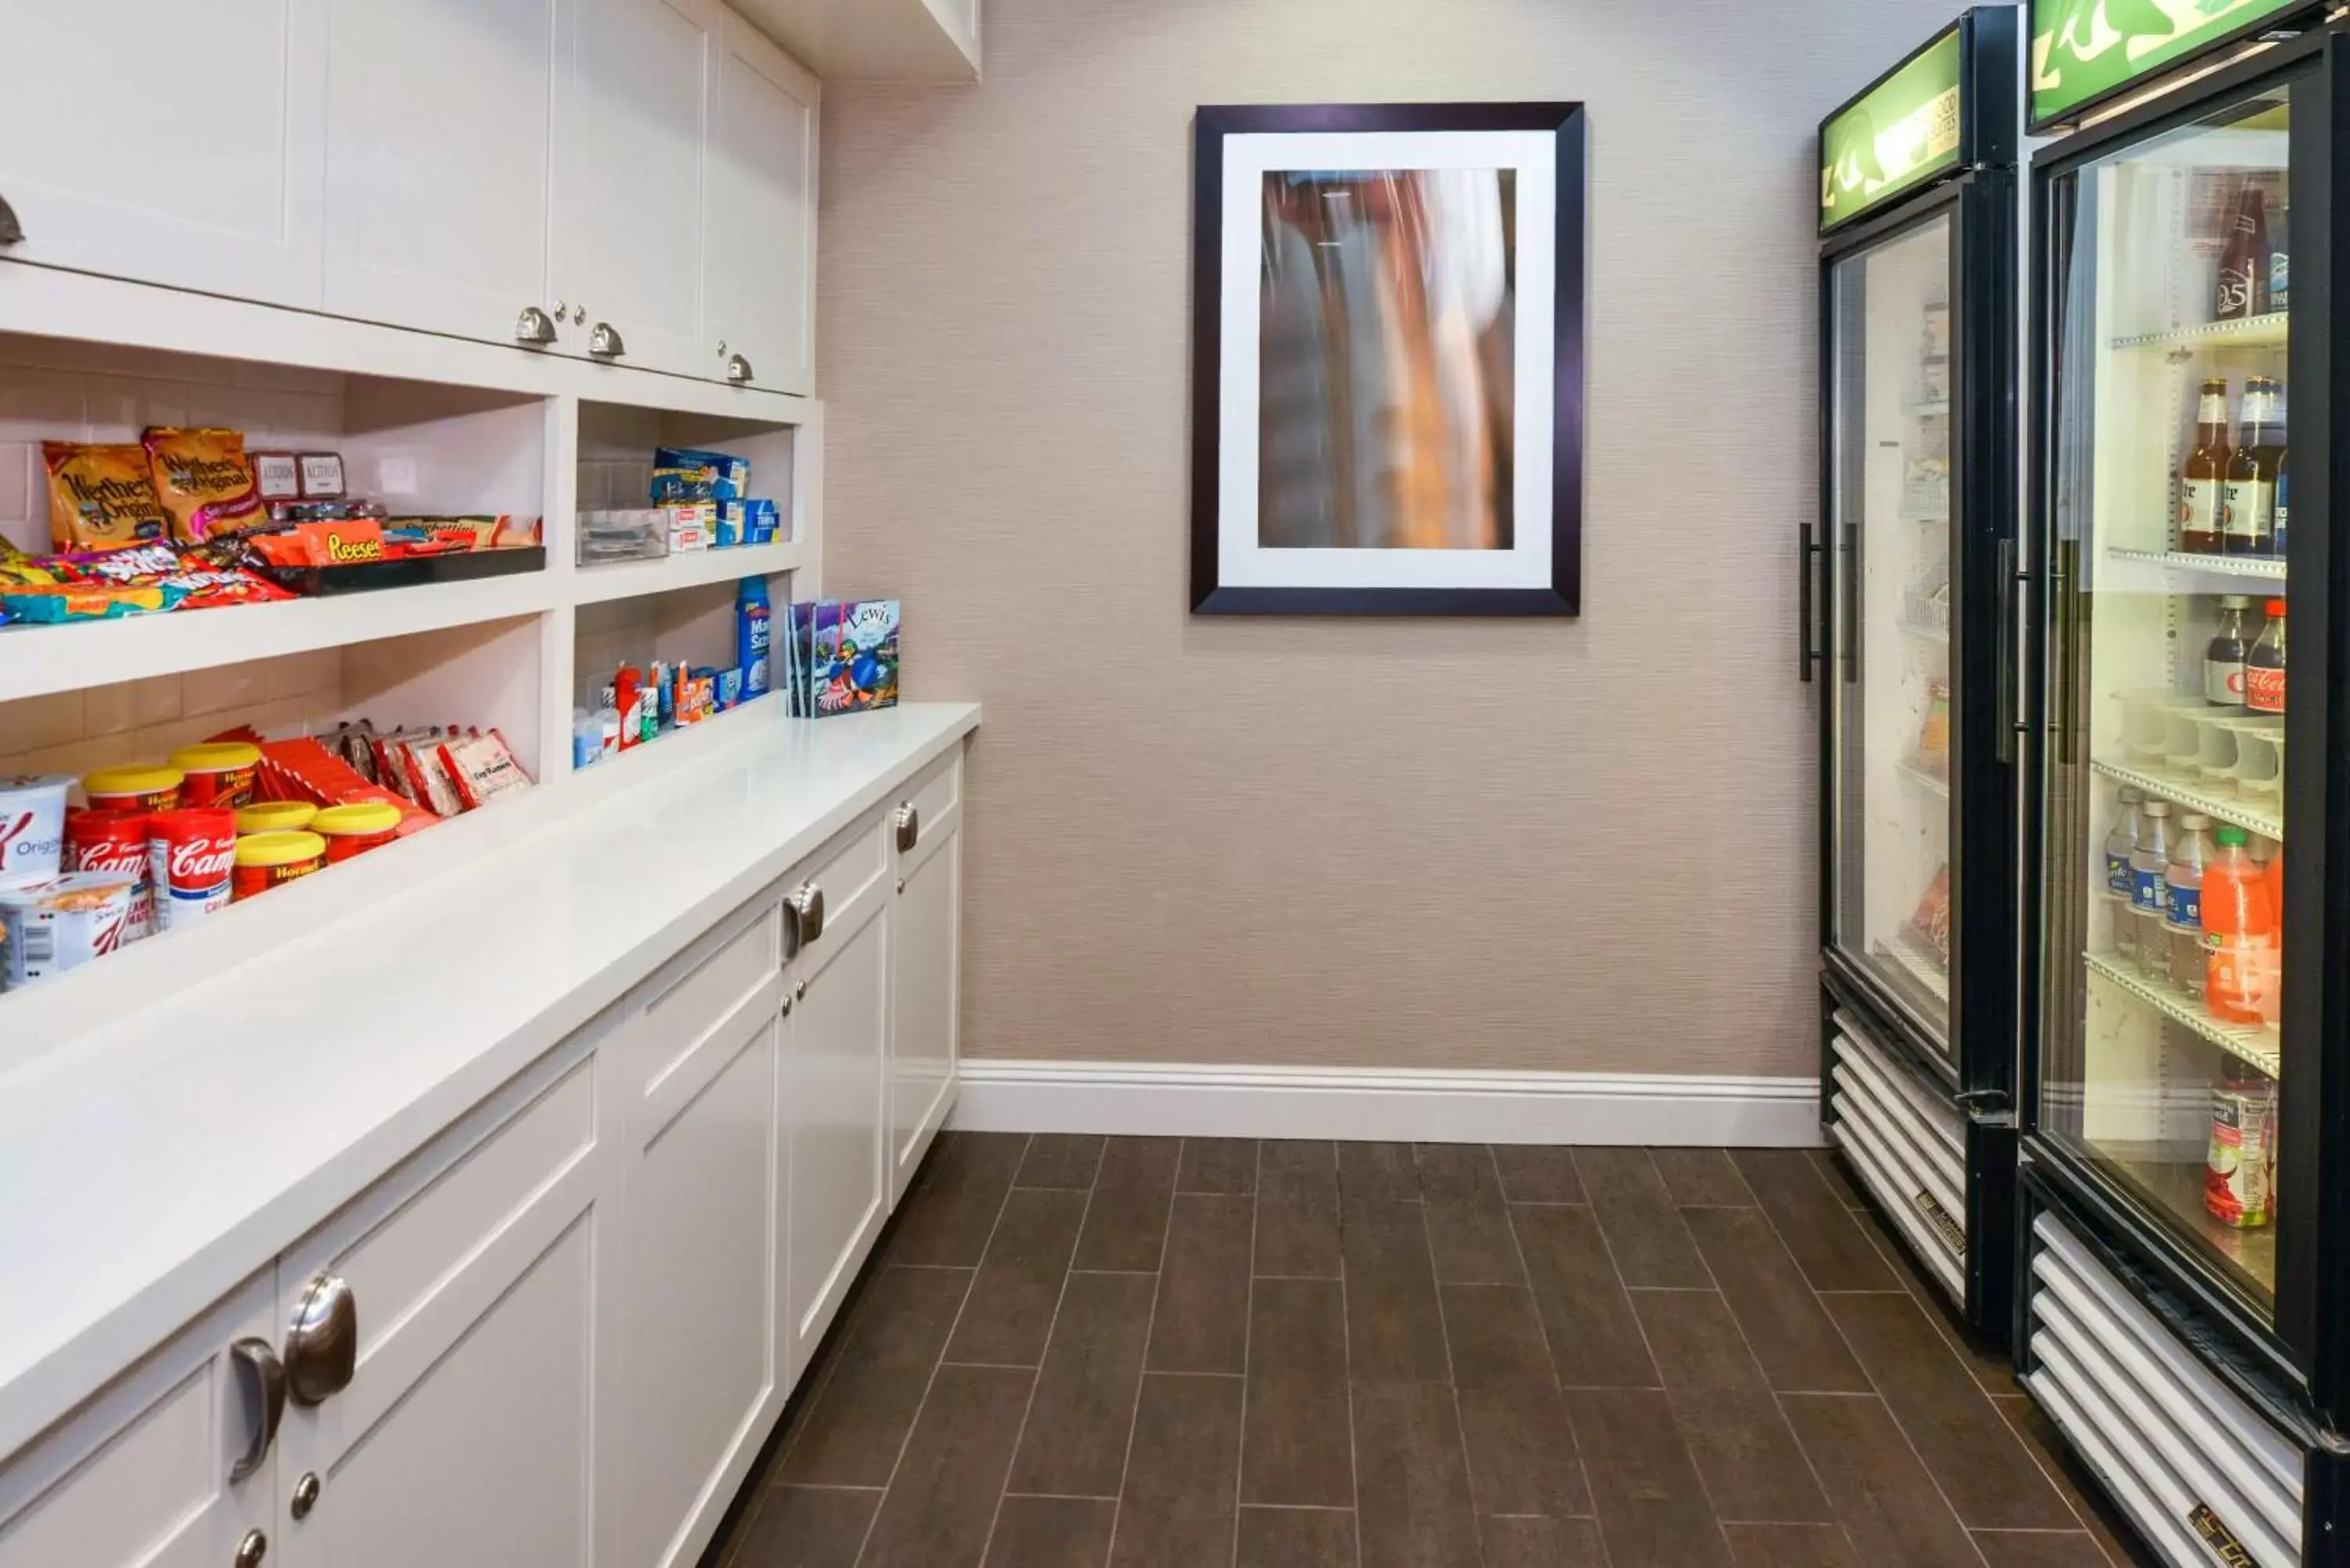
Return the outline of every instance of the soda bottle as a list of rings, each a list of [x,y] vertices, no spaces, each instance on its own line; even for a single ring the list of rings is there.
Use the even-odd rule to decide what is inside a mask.
[[[2207,816],[2191,813],[2181,815],[2166,873],[2166,909],[2165,929],[2168,977],[2174,984],[2192,995],[2200,997],[2205,988],[2207,965],[2200,910],[2201,889],[2206,867],[2214,852]]]
[[[2135,950],[2139,971],[2154,978],[2168,978],[2168,950],[2162,929],[2167,902],[2166,884],[2170,846],[2169,803],[2157,800],[2144,802],[2140,808],[2140,830],[2131,858],[2131,917],[2136,926]]]
[[[2220,597],[2217,631],[2206,648],[2204,658],[2204,684],[2206,700],[2214,705],[2240,709],[2245,704],[2245,665],[2250,645],[2245,636],[2245,616],[2252,602],[2245,596],[2228,595]]]
[[[2266,623],[2246,657],[2246,702],[2251,712],[2279,714],[2285,711],[2286,680],[2285,599],[2276,598],[2265,602]]]
[[[2274,948],[2275,926],[2267,880],[2247,852],[2248,835],[2241,827],[2224,826],[2216,830],[2216,849],[2205,870],[2199,902],[2207,949],[2206,1007],[2216,1018],[2242,1024],[2261,1024],[2269,984],[2265,960]]]

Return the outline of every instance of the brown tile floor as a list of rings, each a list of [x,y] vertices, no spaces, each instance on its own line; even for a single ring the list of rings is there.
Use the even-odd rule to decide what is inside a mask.
[[[958,1135],[943,1139],[709,1561],[712,1568],[2125,1568],[2133,1562],[2000,1360],[1968,1343],[1826,1156],[1793,1151],[1509,1147]]]

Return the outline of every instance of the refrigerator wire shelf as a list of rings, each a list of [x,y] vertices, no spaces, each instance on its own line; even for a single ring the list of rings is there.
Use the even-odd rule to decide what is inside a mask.
[[[2283,346],[2288,340],[2290,312],[2278,311],[2112,338],[2110,348],[2116,349],[2167,348]]]
[[[1899,971],[1908,976],[1947,1007],[1950,992],[1949,977],[1938,956],[1920,946],[1913,937],[1905,932],[1893,938],[1878,941],[1873,949],[1877,956],[1888,961]]]
[[[2280,843],[2283,840],[2283,821],[2279,812],[2259,808],[2245,799],[2217,794],[2183,781],[2168,770],[2157,772],[2130,767],[2102,760],[2092,760],[2093,772],[2189,810]]]
[[[1923,758],[1913,755],[1904,758],[1896,764],[1897,770],[1929,794],[1947,799],[1951,792],[1946,771],[1938,770]]]
[[[2106,551],[2109,561],[2178,572],[2246,577],[2281,582],[2288,578],[2288,563],[2286,558],[2270,556],[2231,556],[2175,550],[2153,550],[2115,546]]]
[[[2091,971],[2174,1022],[2179,1023],[2238,1059],[2272,1078],[2281,1076],[2281,1054],[2274,1037],[2264,1027],[2233,1024],[2209,1014],[2196,999],[2169,984],[2149,979],[2126,962],[2107,954],[2084,953],[2084,960]]]

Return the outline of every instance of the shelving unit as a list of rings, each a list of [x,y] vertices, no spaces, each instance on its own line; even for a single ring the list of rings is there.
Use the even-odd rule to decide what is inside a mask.
[[[2169,1020],[2187,1028],[2230,1055],[2273,1078],[2281,1074],[2281,1056],[2273,1036],[2263,1027],[2231,1024],[2210,1015],[2199,1000],[2171,985],[2148,979],[2131,965],[2110,955],[2089,952],[2083,957],[2091,972]]]
[[[2099,759],[2092,762],[2092,770],[2098,774],[2218,821],[2243,827],[2247,831],[2281,843],[2283,836],[2283,819],[2281,810],[2258,807],[2241,797],[2222,796],[2177,780],[2172,774],[2142,770]]]
[[[2190,349],[2235,347],[2283,346],[2288,340],[2289,312],[2280,311],[2144,333],[2117,336],[2111,340],[2113,349],[2172,348]]]

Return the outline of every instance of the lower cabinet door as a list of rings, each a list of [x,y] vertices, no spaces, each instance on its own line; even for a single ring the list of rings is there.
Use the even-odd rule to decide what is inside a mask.
[[[588,1564],[591,1552],[597,1277],[610,1225],[608,1136],[599,1136],[598,1067],[588,1037],[608,1032],[599,1022],[543,1060],[280,1259],[280,1324],[323,1324],[313,1350],[299,1329],[284,1329],[288,1385],[319,1402],[290,1406],[278,1452],[283,1564],[352,1568],[415,1568],[419,1564]],[[356,1331],[356,1363],[338,1355],[338,1329]],[[355,1309],[348,1321],[329,1306],[340,1299]]]
[[[665,1567],[695,1563],[757,1452],[783,1397],[776,1349],[778,1013],[772,982],[712,1031],[632,1108],[624,1179],[619,1408],[601,1437],[608,1488],[621,1502],[616,1563]]]
[[[919,818],[915,847],[900,856],[892,966],[891,1043],[889,1058],[890,1199],[893,1207],[902,1197],[952,1103],[957,1070],[961,816],[959,805],[937,822]]]
[[[263,1450],[264,1407],[259,1361],[232,1353],[241,1340],[275,1345],[275,1273],[266,1272],[245,1282],[209,1314],[147,1357],[38,1443],[0,1469],[0,1568],[228,1568],[249,1536],[260,1534],[265,1556],[275,1522],[276,1455]],[[254,1467],[241,1482],[228,1478],[247,1457]]]
[[[892,887],[878,868],[883,861],[879,819],[851,834],[856,842],[835,859],[841,875],[820,867],[815,879],[857,889],[827,910],[822,936],[803,948],[793,973],[795,999],[785,1100],[789,1148],[786,1342],[788,1365],[803,1368],[834,1315],[887,1215],[885,1064],[889,1030]]]

